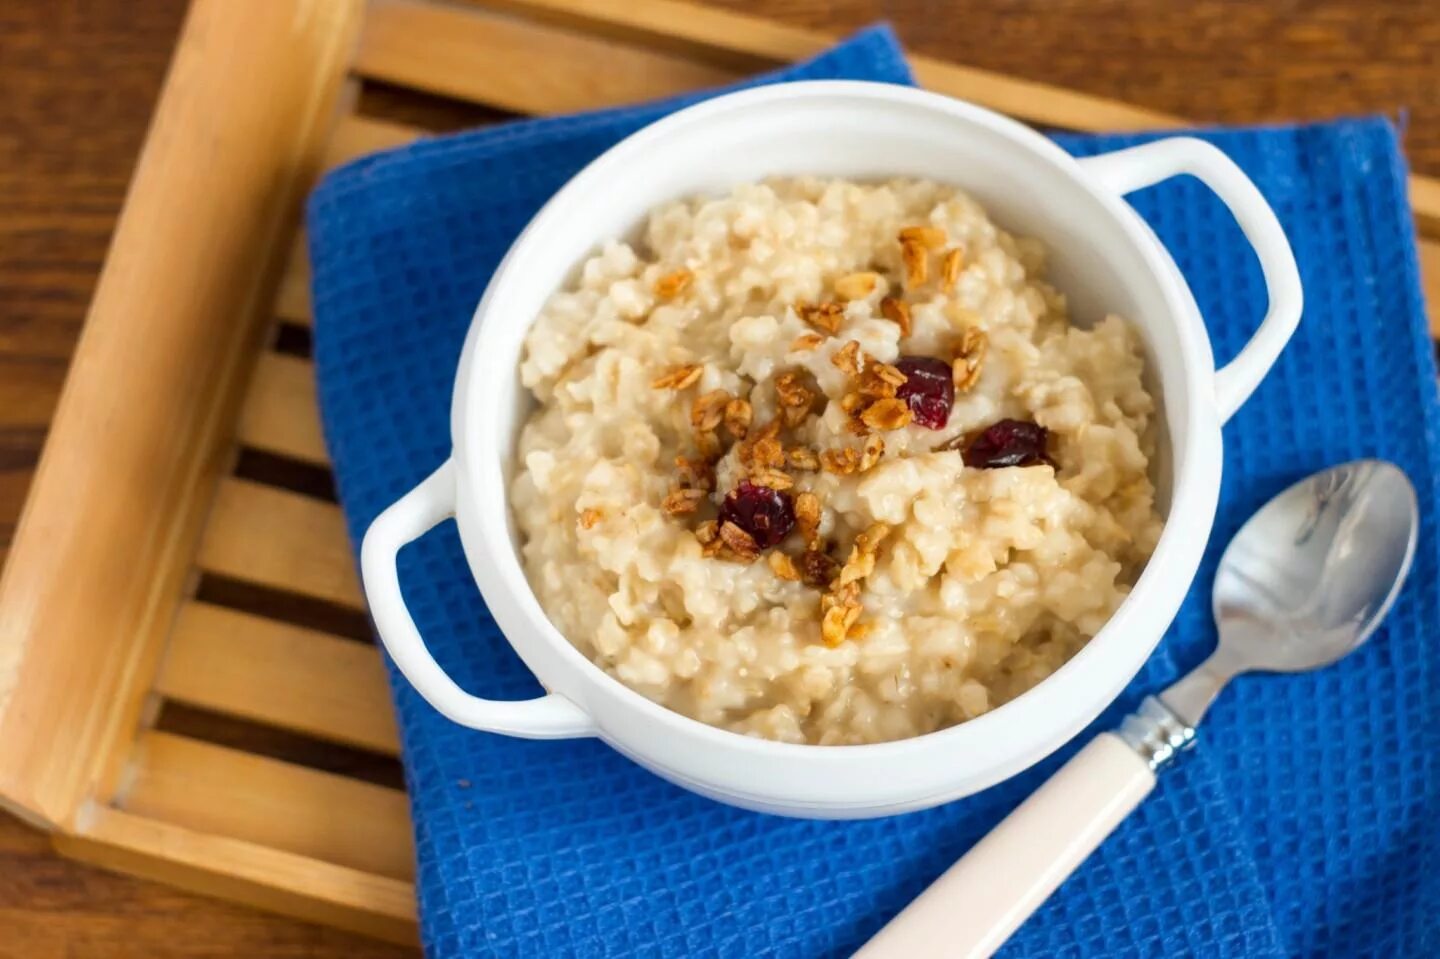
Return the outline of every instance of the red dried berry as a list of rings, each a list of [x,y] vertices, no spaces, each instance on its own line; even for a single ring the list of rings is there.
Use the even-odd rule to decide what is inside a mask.
[[[761,549],[772,547],[785,538],[795,524],[795,513],[791,497],[784,492],[743,480],[725,498],[719,512],[720,523],[731,522],[750,535]]]
[[[1022,467],[1043,464],[1055,466],[1047,452],[1048,430],[1033,422],[1011,419],[1004,419],[988,427],[966,447],[963,453],[963,461],[967,466],[990,469],[1018,466]]]
[[[893,365],[906,376],[906,382],[897,387],[896,396],[906,402],[910,409],[914,423],[936,430],[946,427],[954,398],[954,388],[951,364],[933,357],[908,356],[901,358]]]

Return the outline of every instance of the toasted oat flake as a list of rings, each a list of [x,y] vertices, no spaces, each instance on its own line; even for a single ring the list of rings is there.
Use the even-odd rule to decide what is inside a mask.
[[[695,512],[707,494],[705,490],[693,488],[678,488],[671,491],[662,502],[662,508],[669,515],[673,516],[688,515]]]
[[[723,421],[728,432],[737,439],[744,439],[748,431],[753,414],[750,402],[737,398],[729,401],[724,408]]]
[[[771,421],[763,427],[749,435],[748,439],[740,445],[738,453],[739,462],[744,467],[751,470],[769,467],[782,467],[785,462],[784,448],[779,439],[781,424],[779,419]]]
[[[818,535],[818,529],[821,517],[819,498],[814,492],[800,492],[794,499],[794,507],[797,528],[808,545],[812,544]]]
[[[943,256],[941,268],[941,288],[943,292],[948,293],[952,292],[957,282],[963,267],[963,251],[958,247],[947,250]]]
[[[872,523],[863,533],[858,534],[846,563],[839,573],[838,585],[844,587],[868,577],[874,570],[878,546],[889,534],[891,529],[886,523]]]
[[[869,271],[849,274],[840,278],[835,281],[834,288],[837,295],[846,300],[857,300],[865,298],[876,290],[879,280],[879,275]]]
[[[830,646],[837,646],[846,639],[849,631],[864,610],[858,598],[859,588],[857,583],[852,582],[847,584],[842,584],[823,596],[821,601],[822,617],[821,631],[824,642]]]
[[[719,458],[722,452],[722,445],[718,435],[714,430],[704,430],[696,433],[694,437],[697,449],[703,459],[713,462]]]
[[[881,312],[883,317],[899,326],[902,337],[910,335],[912,326],[912,318],[909,305],[902,300],[892,297],[886,297],[881,302]]]
[[[797,426],[809,413],[816,395],[814,391],[802,382],[801,373],[791,371],[782,374],[776,378],[775,387],[777,398],[782,409],[782,416],[786,426]]]
[[[947,234],[943,229],[929,225],[916,225],[903,228],[899,231],[898,238],[900,244],[913,243],[930,250],[938,249],[944,246],[947,240]]]
[[[789,555],[778,550],[774,550],[767,556],[767,563],[772,572],[779,578],[788,581],[797,582],[802,579],[801,571]]]
[[[857,468],[861,472],[867,471],[877,464],[883,455],[885,447],[883,438],[878,435],[872,435],[867,437],[860,455]]]
[[[826,302],[818,304],[797,304],[796,309],[797,313],[804,322],[827,334],[834,335],[838,333],[844,314],[842,305],[835,302]]]
[[[874,554],[861,552],[857,549],[853,550],[839,574],[839,585],[844,586],[854,582],[858,582],[871,574],[875,567],[876,558]]]
[[[792,469],[803,471],[817,471],[820,467],[818,455],[811,449],[804,447],[796,447],[786,451],[787,465]]]
[[[794,484],[793,479],[787,474],[775,468],[766,467],[754,470],[749,474],[749,478],[752,483],[776,490],[786,490],[792,488]]]
[[[856,537],[856,547],[863,552],[873,553],[892,531],[892,527],[888,524],[876,522],[871,524]]]
[[[697,397],[692,404],[691,415],[692,427],[699,432],[710,432],[719,427],[723,419],[725,408],[732,398],[727,390],[717,389]]]
[[[742,561],[752,561],[759,556],[760,550],[754,539],[736,524],[726,521],[719,526],[719,540],[733,553],[734,557]]]
[[[701,523],[696,527],[695,532],[696,539],[703,545],[707,546],[718,541],[718,522],[714,520],[708,520]]]
[[[876,399],[895,397],[897,393],[897,387],[906,381],[906,376],[895,367],[870,361],[868,359],[864,370],[856,382],[861,396]]]
[[[956,356],[952,362],[952,379],[957,392],[965,392],[971,389],[979,379],[982,366],[988,347],[988,339],[984,331],[972,325],[965,330]]]
[[[857,376],[861,371],[860,344],[857,340],[852,339],[847,342],[831,356],[831,361],[834,366],[850,376]]]
[[[867,364],[867,369],[873,368],[875,376],[882,381],[893,386],[903,385],[907,381],[908,377],[894,365],[883,363]]]
[[[924,247],[917,242],[907,241],[902,243],[901,252],[904,271],[906,288],[912,290],[922,286],[928,278],[928,255]]]
[[[859,417],[868,428],[879,430],[895,430],[909,425],[912,419],[912,413],[907,403],[903,400],[892,397],[878,400],[863,411]]]
[[[675,298],[684,292],[692,284],[693,274],[689,269],[678,269],[659,278],[654,285],[654,291],[657,296],[667,300]]]
[[[756,443],[753,449],[753,462],[758,467],[778,467],[784,464],[784,453],[783,446],[776,437],[767,437]]]
[[[592,508],[587,508],[580,513],[579,522],[582,529],[589,530],[593,528],[601,519],[604,516],[600,510]]]
[[[856,472],[860,461],[860,455],[851,447],[841,447],[836,449],[826,450],[819,455],[823,469],[827,472],[839,475],[846,475]]]
[[[826,339],[822,336],[815,333],[807,333],[799,336],[790,344],[790,350],[794,352],[802,352],[814,350]]]
[[[651,386],[656,389],[665,389],[682,390],[697,383],[703,374],[703,366],[699,364],[687,364],[675,368],[652,381]]]

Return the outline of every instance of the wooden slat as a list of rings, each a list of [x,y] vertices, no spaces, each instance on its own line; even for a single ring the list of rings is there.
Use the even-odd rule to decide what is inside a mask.
[[[198,0],[192,4],[91,305],[0,588],[0,805],[49,828],[68,828],[93,787],[112,778],[143,709],[170,622],[189,579],[189,563],[214,486],[226,461],[244,386],[269,317],[267,299],[279,276],[277,252],[322,154],[363,14],[359,0],[295,0],[283,4]]]
[[[836,35],[784,25],[743,14],[672,0],[492,0],[487,4],[538,17],[556,26],[602,31],[615,38],[643,42],[695,56],[699,55],[714,59],[717,53],[725,54],[738,72],[747,72],[757,66],[789,62],[815,55],[836,42]],[[1040,125],[1096,130],[1155,129],[1178,125],[1179,120],[1173,116],[1107,99],[922,56],[910,56],[909,60],[922,86],[978,103]]]
[[[123,792],[116,797],[115,808],[203,833],[238,839],[390,878],[408,880],[413,878],[413,852],[406,795],[400,791],[172,734],[152,731],[141,736]]]
[[[837,41],[834,35],[779,24],[742,14],[671,0],[480,0],[484,6],[511,10],[564,27],[581,28],[629,41],[643,41],[667,50],[712,57],[717,51],[734,56],[735,68],[744,71],[753,62],[783,63],[814,55]],[[1167,129],[1193,122],[1167,113],[1046,84],[912,54],[908,59],[921,86],[971,101],[1038,125],[1094,132]],[[1440,237],[1440,179],[1413,175],[1410,179],[1411,203],[1422,231]]]
[[[275,314],[281,319],[308,326],[312,319],[310,288],[310,271],[306,237],[303,230],[298,231],[290,246],[274,308]]]
[[[308,360],[267,351],[260,356],[241,415],[237,438],[245,446],[321,465],[328,463],[317,405],[313,364]]]
[[[370,645],[200,602],[191,602],[182,608],[157,685],[157,692],[171,700],[390,755],[398,754],[398,737],[379,651]]]
[[[1422,240],[1418,245],[1420,271],[1431,335],[1440,340],[1440,241]]]
[[[408,945],[416,944],[417,936],[413,885],[409,882],[368,873],[236,839],[206,834],[177,825],[109,808],[92,808],[76,834],[55,834],[53,842],[60,853],[108,868],[176,885],[194,891],[247,903],[256,907]]]
[[[1420,232],[1429,236],[1440,237],[1440,178],[1417,175],[1412,175],[1409,179],[1410,202],[1415,215]]]
[[[414,0],[375,0],[371,6],[354,68],[361,76],[523,113],[540,114],[567,113],[648,100],[735,81],[736,71],[673,54],[621,44],[592,36],[479,11]]]
[[[364,604],[353,563],[343,518],[337,506],[291,492],[229,477],[220,486],[197,558],[200,569],[232,578],[359,608]]]
[[[396,147],[412,141],[427,133],[423,129],[393,122],[355,115],[350,115],[340,121],[327,146],[323,163],[326,170],[331,169],[359,156],[380,150]]]

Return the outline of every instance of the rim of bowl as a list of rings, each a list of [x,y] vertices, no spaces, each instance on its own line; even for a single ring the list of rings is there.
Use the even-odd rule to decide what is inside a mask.
[[[1187,286],[1176,287],[1168,252],[1143,230],[1144,222],[1120,195],[1100,188],[1086,177],[1076,159],[1042,135],[1013,119],[965,101],[912,87],[855,80],[812,80],[762,86],[716,96],[672,113],[625,137],[579,171],[538,211],[507,251],[476,307],[462,352],[452,405],[452,456],[458,461],[456,498],[471,496],[471,484],[495,483],[504,501],[498,525],[482,506],[472,510],[483,537],[475,546],[493,565],[541,641],[608,695],[675,732],[700,739],[716,747],[838,763],[892,757],[998,734],[1064,681],[1070,681],[1098,657],[1123,644],[1146,607],[1154,604],[1177,566],[1187,571],[1173,605],[1177,611],[1190,587],[1212,527],[1219,489],[1219,466],[1198,455],[1206,428],[1220,436],[1218,410],[1203,385],[1215,372],[1210,346]],[[518,263],[534,254],[539,236],[577,197],[603,187],[612,169],[661,140],[715,116],[776,101],[838,96],[902,103],[988,127],[1018,147],[1040,155],[1054,174],[1100,203],[1119,224],[1147,271],[1153,274],[1176,321],[1183,381],[1177,386],[1187,396],[1184,448],[1168,434],[1173,473],[1170,504],[1156,548],[1120,606],[1091,639],[1061,667],[1013,699],[975,718],[916,736],[875,743],[835,745],[800,744],[753,737],[702,722],[650,700],[592,662],[554,626],[535,595],[509,536],[510,491],[501,462],[481,461],[467,424],[478,374],[473,358],[487,340],[484,318],[503,304]],[[1051,734],[1047,750],[990,782],[1011,776],[1060,746],[1110,705],[1145,663],[1173,619],[1173,611],[1149,643],[1123,659],[1124,669],[1112,665],[1105,694],[1088,714],[1076,716],[1074,709],[1042,717]],[[506,384],[518,375],[518,352],[503,379]],[[501,459],[514,456],[513,446],[500,452]],[[1211,484],[1200,482],[1204,471],[1214,476]],[[657,197],[652,206],[671,198]]]

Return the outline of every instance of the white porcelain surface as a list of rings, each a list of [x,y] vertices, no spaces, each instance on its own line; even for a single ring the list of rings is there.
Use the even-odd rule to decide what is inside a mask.
[[[580,173],[542,209],[502,261],[477,309],[460,361],[452,410],[453,457],[375,521],[362,546],[362,575],[376,625],[395,662],[426,699],[454,721],[493,732],[536,738],[596,735],[640,764],[698,793],[753,809],[803,816],[862,817],[920,809],[976,792],[1037,762],[1092,720],[1133,677],[1170,623],[1191,583],[1211,528],[1220,483],[1222,422],[1249,396],[1293,331],[1302,307],[1298,271],[1276,218],[1247,178],[1218,150],[1200,141],[1178,137],[1080,162],[1015,121],[965,103],[913,89],[860,82],[820,81],[759,88],[714,99],[674,114],[623,141]],[[974,195],[1002,227],[1045,240],[1051,251],[1051,280],[1069,296],[1074,319],[1083,324],[1115,311],[1135,324],[1146,344],[1153,391],[1164,409],[1157,479],[1167,522],[1157,549],[1130,596],[1103,630],[1061,670],[1016,700],[965,724],[913,739],[877,745],[826,747],[773,743],[709,727],[645,700],[593,665],[552,627],[532,594],[519,561],[507,501],[511,453],[529,404],[516,374],[524,334],[546,299],[603,239],[629,233],[660,202],[771,176],[804,173],[864,178],[908,175],[955,183]],[[1200,177],[1231,208],[1260,258],[1271,305],[1251,344],[1217,375],[1203,321],[1177,268],[1121,194],[1183,172]],[[394,561],[398,548],[453,513],[470,567],[490,610],[514,649],[552,694],[522,703],[485,701],[459,689],[430,657],[401,600]]]

